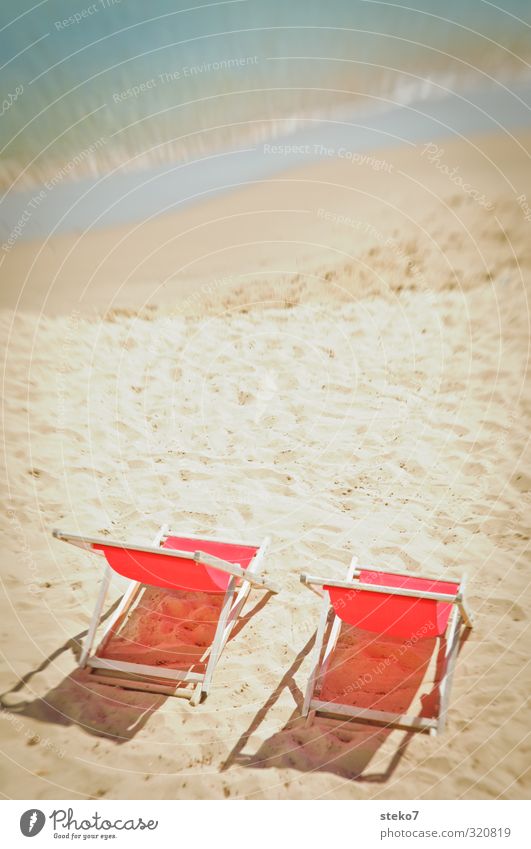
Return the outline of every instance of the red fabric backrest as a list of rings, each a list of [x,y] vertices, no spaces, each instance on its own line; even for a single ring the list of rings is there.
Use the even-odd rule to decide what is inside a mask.
[[[103,552],[110,566],[120,575],[147,585],[171,589],[178,589],[216,593],[224,593],[231,577],[228,573],[207,565],[183,558],[166,556],[157,552],[142,552],[132,546],[127,548],[110,544],[94,544],[93,548]],[[257,552],[257,547],[247,546],[181,537],[168,537],[161,548],[194,552],[199,550],[230,562],[240,564],[242,568],[246,569]]]
[[[444,633],[452,607],[451,603],[373,592],[366,590],[344,589],[325,586],[337,615],[346,622],[364,629],[384,635],[407,638],[415,636],[419,639],[436,637]],[[455,595],[459,587],[459,583],[365,570],[361,570],[359,579],[362,583],[404,588]]]

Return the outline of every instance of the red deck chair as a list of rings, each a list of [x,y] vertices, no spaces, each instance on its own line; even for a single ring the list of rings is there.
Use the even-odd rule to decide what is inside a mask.
[[[317,632],[312,661],[312,668],[305,695],[303,714],[341,716],[349,719],[381,723],[437,733],[444,730],[452,675],[461,635],[461,626],[472,628],[472,618],[464,598],[464,580],[454,581],[396,572],[381,571],[372,567],[360,568],[354,556],[344,580],[336,581],[301,574],[301,581],[323,597],[321,616]],[[314,697],[315,686],[322,684],[328,663],[337,641],[342,622],[385,636],[416,640],[437,637],[444,642],[444,661],[439,686],[439,715],[435,718],[414,716],[354,707],[334,701],[323,701]],[[323,645],[332,610],[334,614],[324,655],[321,659]]]
[[[216,665],[252,586],[274,593],[278,591],[259,575],[265,553],[270,541],[267,537],[261,544],[226,541],[215,538],[204,538],[193,535],[175,536],[164,526],[156,537],[151,547],[80,536],[53,530],[54,537],[105,557],[107,562],[101,587],[79,662],[81,667],[89,667],[100,675],[105,675],[105,682],[136,689],[141,689],[187,697],[193,705],[206,697]],[[116,660],[101,656],[106,644],[124,621],[140,591],[147,586],[188,591],[199,591],[224,596],[220,614],[204,673]],[[92,654],[93,644],[110,583],[113,570],[131,582],[105,631],[98,649]],[[193,690],[185,684],[195,684]]]

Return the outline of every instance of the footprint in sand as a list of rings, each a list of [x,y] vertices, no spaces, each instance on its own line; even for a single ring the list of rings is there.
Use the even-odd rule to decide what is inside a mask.
[[[511,479],[511,483],[515,489],[519,492],[523,493],[531,491],[531,476],[527,475],[523,473],[516,473]]]

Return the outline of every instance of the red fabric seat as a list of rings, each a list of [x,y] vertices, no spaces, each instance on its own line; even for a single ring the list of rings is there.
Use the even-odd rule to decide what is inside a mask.
[[[453,605],[447,602],[359,590],[353,585],[352,589],[337,588],[329,586],[323,587],[329,592],[332,605],[337,615],[345,622],[372,632],[395,637],[411,638],[415,636],[419,639],[436,637],[444,633]],[[456,595],[460,584],[453,582],[413,577],[366,570],[362,570],[358,579],[363,583]]]
[[[227,573],[205,564],[178,557],[169,557],[157,552],[143,552],[131,546],[126,548],[114,545],[94,544],[93,548],[103,552],[110,566],[120,575],[147,585],[171,589],[179,589],[223,594],[226,590],[231,576]],[[229,543],[172,536],[166,539],[162,548],[193,552],[199,550],[233,563],[238,563],[243,569],[247,568],[259,548]]]

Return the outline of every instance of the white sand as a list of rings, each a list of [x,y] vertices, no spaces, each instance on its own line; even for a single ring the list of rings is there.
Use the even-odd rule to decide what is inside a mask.
[[[469,198],[414,150],[386,151],[392,174],[329,162],[123,234],[124,245],[111,255],[118,233],[61,238],[46,246],[20,245],[5,259],[3,303],[6,501],[2,516],[4,543],[1,629],[7,658],[0,679],[7,710],[1,711],[2,793],[14,798],[271,798],[523,798],[530,792],[525,783],[529,649],[529,399],[525,384],[529,346],[528,282],[531,265],[529,227],[515,197],[531,188],[520,140],[481,139],[446,144],[445,158],[493,201],[491,212]],[[51,527],[149,541],[164,521],[176,530],[204,532],[226,529],[250,538],[271,534],[274,542],[265,570],[283,589],[264,605],[254,591],[247,608],[259,607],[225,649],[207,702],[195,710],[187,702],[96,685],[75,669],[75,640],[86,629],[97,592],[100,560],[51,539]],[[341,576],[354,550],[367,562],[454,577],[470,569],[470,602],[478,620],[458,659],[446,735],[436,738],[321,720],[308,728],[297,719],[309,667],[309,648],[320,604],[298,581],[301,570]],[[427,659],[419,646],[361,696],[367,702]],[[353,679],[392,649],[358,634],[361,650]],[[401,697],[414,699],[431,690],[427,679]],[[13,310],[26,270],[35,261],[18,308]],[[350,216],[350,224],[328,219],[319,210]],[[79,294],[97,263],[101,263],[82,301]],[[350,637],[344,635],[336,661],[344,657]],[[209,224],[223,208],[230,220]],[[186,224],[200,229],[179,240]],[[173,271],[175,285],[160,285]]]

